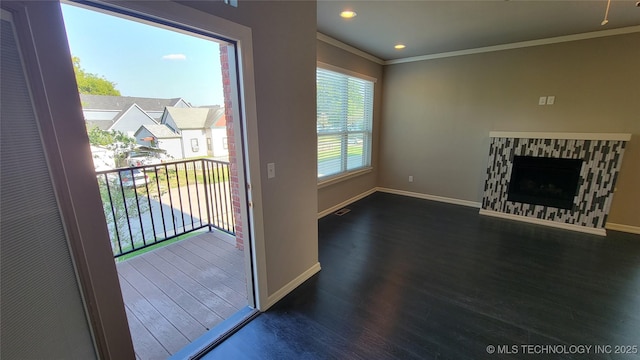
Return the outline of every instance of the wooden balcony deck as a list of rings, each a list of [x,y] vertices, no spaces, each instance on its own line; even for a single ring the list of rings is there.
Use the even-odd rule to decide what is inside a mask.
[[[219,323],[247,305],[243,252],[211,233],[206,232],[118,263],[117,267],[130,329],[137,359],[166,359]]]

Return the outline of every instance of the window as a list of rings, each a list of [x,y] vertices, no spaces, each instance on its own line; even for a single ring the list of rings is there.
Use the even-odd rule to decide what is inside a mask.
[[[192,152],[198,152],[199,150],[198,139],[196,138],[192,138],[191,140],[191,144]]]
[[[317,135],[318,157],[318,179],[321,181],[357,170],[366,168],[371,165],[371,143],[374,81],[360,76],[354,76],[317,67]]]
[[[208,151],[212,151],[212,139],[210,138],[206,138],[207,145],[207,149]]]

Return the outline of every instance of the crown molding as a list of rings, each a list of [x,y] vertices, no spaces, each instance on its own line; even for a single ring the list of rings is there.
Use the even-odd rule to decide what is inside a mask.
[[[389,65],[413,62],[459,56],[483,53],[522,48],[567,42],[618,35],[640,32],[640,26],[635,26],[606,30],[570,35],[527,41],[477,48],[427,55],[404,58],[392,60],[384,61],[383,65]]]
[[[317,32],[317,39],[326,43],[332,45],[341,49],[349,52],[366,59],[378,64],[383,65],[385,64],[385,61],[370,54],[340,41],[336,39],[319,32]]]

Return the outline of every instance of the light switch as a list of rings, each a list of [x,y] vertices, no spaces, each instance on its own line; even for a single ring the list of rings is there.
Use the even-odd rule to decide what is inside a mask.
[[[267,174],[269,179],[276,177],[275,176],[275,163],[268,163],[267,166]]]
[[[539,98],[539,105],[545,105],[547,101],[547,97],[543,97],[545,96]]]
[[[547,105],[553,105],[555,102],[555,96],[548,96],[547,99]]]

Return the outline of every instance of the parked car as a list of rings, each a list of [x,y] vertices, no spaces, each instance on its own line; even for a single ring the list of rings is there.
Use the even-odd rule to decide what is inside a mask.
[[[122,185],[125,187],[134,187],[143,186],[148,183],[149,179],[147,175],[140,169],[133,169],[131,170],[125,170],[121,172]]]
[[[127,165],[132,167],[143,166],[155,165],[166,162],[171,160],[170,157],[163,153],[159,152],[135,151],[131,151],[126,159]]]
[[[147,152],[139,151],[131,151],[126,159],[127,165],[133,167],[137,166],[141,166],[152,165],[160,162],[158,158],[154,157],[151,153]]]

